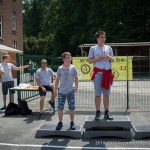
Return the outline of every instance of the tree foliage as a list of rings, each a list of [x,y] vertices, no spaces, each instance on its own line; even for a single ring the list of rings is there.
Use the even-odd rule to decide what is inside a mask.
[[[107,42],[131,42],[150,41],[150,1],[136,0],[110,0],[71,0],[25,0],[24,5],[24,43],[24,49],[26,53],[42,54],[49,54],[55,56],[59,56],[64,51],[70,51],[74,56],[80,54],[78,47],[80,44],[87,43],[91,43],[96,42],[94,35],[97,30],[102,30],[106,31],[107,35]]]

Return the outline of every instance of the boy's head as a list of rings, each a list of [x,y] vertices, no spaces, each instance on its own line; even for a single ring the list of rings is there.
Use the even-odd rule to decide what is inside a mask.
[[[3,55],[2,60],[3,58],[3,62],[8,63],[10,62],[10,56],[6,54],[7,55]]]
[[[72,58],[71,53],[67,52],[63,52],[65,53],[62,53],[62,58],[64,63],[71,63]]]
[[[42,68],[46,68],[47,66],[47,60],[46,59],[42,59],[41,62],[41,66]]]
[[[106,33],[103,31],[97,31],[95,35],[98,43],[105,43],[106,39]]]

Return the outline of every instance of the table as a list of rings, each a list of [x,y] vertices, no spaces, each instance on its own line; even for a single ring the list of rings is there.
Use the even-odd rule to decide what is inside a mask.
[[[40,94],[38,93],[36,95],[36,93],[33,95],[32,95],[29,97],[28,93],[31,92],[38,92],[39,91],[39,86],[29,86],[23,87],[15,86],[17,87],[10,88],[9,91],[9,99],[11,103],[13,101],[11,95],[12,92],[15,91],[17,92],[18,97],[17,101],[18,99],[22,100],[25,100],[36,96]],[[21,96],[21,92],[25,92],[26,93],[25,96],[27,97],[23,98]],[[53,109],[53,113],[55,113],[55,106]]]

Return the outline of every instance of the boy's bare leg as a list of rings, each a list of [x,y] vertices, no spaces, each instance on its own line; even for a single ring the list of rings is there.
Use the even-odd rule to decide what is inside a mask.
[[[103,102],[105,111],[108,111],[109,109],[109,96],[107,96],[103,95]]]
[[[55,102],[55,99],[56,97],[52,91],[51,98],[50,102],[51,100],[51,102]]]
[[[43,112],[44,104],[45,96],[41,96],[40,99],[40,112],[42,113]]]
[[[101,98],[101,96],[95,96],[95,103],[96,111],[99,110],[100,110]]]
[[[63,110],[60,110],[59,108],[58,113],[59,122],[62,122],[63,116]]]
[[[74,117],[75,113],[73,110],[70,110],[70,120],[73,121],[74,121]]]
[[[3,103],[5,107],[6,105],[6,100],[7,96],[5,95],[3,95]]]

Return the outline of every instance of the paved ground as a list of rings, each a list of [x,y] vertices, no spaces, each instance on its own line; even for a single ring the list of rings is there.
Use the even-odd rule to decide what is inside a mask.
[[[46,111],[44,119],[40,120],[38,118],[38,104],[39,99],[37,96],[37,100],[28,103],[30,107],[33,111],[33,115],[25,116],[27,117],[20,116],[16,116],[6,117],[3,112],[0,112],[0,150],[11,150],[9,149],[16,150],[36,150],[59,149],[116,149],[120,149],[143,148],[150,148],[150,139],[136,140],[130,140],[118,138],[98,138],[89,140],[81,139],[78,140],[69,138],[49,138],[51,137],[43,138],[35,138],[36,130],[41,126],[45,124],[52,124],[56,125],[58,121],[57,115],[50,116],[51,111]],[[126,111],[127,98],[126,93],[126,82],[115,82],[112,88],[111,109],[113,115],[128,115],[130,118],[133,125],[140,125],[138,124],[146,125],[150,125],[150,104],[149,99],[150,94],[148,90],[150,86],[149,82],[143,82],[139,83],[139,82],[130,83],[130,87],[133,86],[130,90],[130,110]],[[87,115],[94,114],[93,109],[94,111],[93,101],[90,100],[93,99],[92,88],[91,83],[80,83],[80,88],[76,97],[77,101],[77,108],[75,121],[77,125],[83,125]],[[65,108],[64,115],[64,124],[69,124],[69,118],[67,108]],[[47,104],[48,99],[47,97],[45,104],[45,109],[50,108]],[[2,104],[2,95],[0,90],[1,102],[0,100],[0,107]],[[0,88],[1,90],[1,82],[0,84]],[[46,96],[49,97],[49,95]]]

